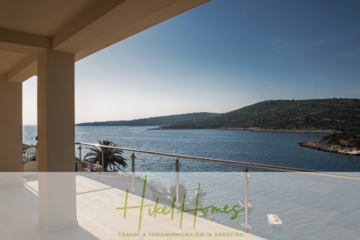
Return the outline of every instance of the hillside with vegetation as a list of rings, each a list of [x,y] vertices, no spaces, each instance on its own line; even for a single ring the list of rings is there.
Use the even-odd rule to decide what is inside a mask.
[[[130,120],[114,121],[97,122],[93,122],[81,123],[75,125],[77,126],[158,126],[175,124],[180,123],[184,123],[190,121],[206,119],[210,117],[213,117],[218,115],[218,113],[213,113],[201,112],[199,113],[192,113],[175,115],[163,116],[148,118]]]
[[[360,99],[338,99],[334,98],[332,99],[296,100],[270,100],[261,102],[229,112],[206,119],[198,120],[193,120],[185,123],[163,126],[157,129],[246,129],[254,131],[316,132],[332,132],[337,131],[356,132],[360,132]]]

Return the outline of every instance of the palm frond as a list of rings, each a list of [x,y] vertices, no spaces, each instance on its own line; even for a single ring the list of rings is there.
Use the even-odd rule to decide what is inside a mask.
[[[126,159],[122,156],[123,152],[122,150],[118,149],[107,148],[103,148],[91,147],[89,152],[84,156],[84,160],[87,160],[88,158],[97,159],[100,163],[101,166],[102,162],[102,152],[104,152],[104,169],[116,170],[120,170],[127,167]],[[108,140],[99,141],[99,144],[102,145],[106,146],[117,147],[117,145]]]

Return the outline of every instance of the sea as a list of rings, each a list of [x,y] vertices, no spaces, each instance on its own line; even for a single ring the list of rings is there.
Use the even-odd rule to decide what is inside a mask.
[[[232,130],[147,130],[152,127],[75,126],[75,142],[94,143],[104,140],[109,140],[121,147],[135,149],[192,156],[304,169],[317,171],[321,173],[343,175],[349,177],[360,177],[360,156],[352,156],[326,152],[300,147],[299,142],[318,139],[326,134],[320,133],[294,133],[256,132]],[[248,168],[250,175],[248,182],[249,201],[253,207],[249,210],[249,223],[252,227],[247,232],[268,239],[360,239],[360,181],[355,179],[313,175],[300,173],[287,173]],[[206,189],[206,194],[201,197],[201,205],[206,206],[232,206],[244,199],[244,168],[239,166],[183,159],[180,158],[180,182],[185,185],[189,198],[196,196],[196,192],[200,183],[201,189]],[[169,188],[175,183],[175,158],[141,153],[136,153],[136,173]],[[240,230],[245,230],[241,225],[244,221],[244,213],[242,212],[233,220],[229,214],[217,213],[212,214],[218,223]],[[23,126],[23,142],[29,144],[36,144],[37,126]],[[283,222],[280,227],[274,227],[267,222],[267,214],[276,214]],[[132,152],[124,151],[124,156],[130,165],[131,161],[130,156]],[[90,148],[83,145],[83,157]]]

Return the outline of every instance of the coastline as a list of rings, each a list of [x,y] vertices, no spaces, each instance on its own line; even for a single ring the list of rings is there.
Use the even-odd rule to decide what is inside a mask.
[[[336,153],[347,155],[360,156],[360,149],[356,149],[358,148],[344,146],[332,144],[326,144],[324,143],[320,140],[309,140],[311,141],[297,143],[302,147],[305,147],[318,150],[321,151]]]
[[[329,144],[321,140],[308,140],[310,141],[302,142],[298,143],[299,146],[317,150],[327,152],[343,154],[343,155],[360,156],[360,148],[354,147],[349,147],[353,145]],[[241,131],[260,132],[265,132],[286,133],[318,133],[337,134],[343,132],[331,129],[264,129],[256,127],[243,128],[221,127],[216,130],[237,130]],[[149,130],[186,130],[184,129],[171,129],[159,127],[158,128],[148,129]]]
[[[210,129],[219,130],[237,130],[241,131],[260,132],[271,132],[292,133],[341,133],[341,131],[337,131],[333,129],[265,129],[257,127],[250,127],[244,128],[230,127],[210,128],[167,128],[165,125],[161,127],[150,128],[146,130],[206,130]]]
[[[331,129],[265,129],[257,127],[239,128],[226,127],[217,128],[220,130],[242,130],[254,132],[274,132],[293,133],[340,133],[340,131],[338,131]]]

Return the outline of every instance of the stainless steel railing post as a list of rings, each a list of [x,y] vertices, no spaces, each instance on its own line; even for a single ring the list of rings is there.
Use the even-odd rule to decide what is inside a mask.
[[[136,159],[134,152],[133,152],[131,156],[132,162],[132,193],[135,193],[135,157]]]
[[[248,170],[246,166],[244,170],[244,172],[240,175],[244,176],[244,197],[245,197],[244,201],[245,219],[245,223],[241,225],[245,228],[246,232],[249,229],[251,229],[251,225],[249,225],[248,220],[248,178],[250,177],[250,173],[249,175]]]
[[[179,201],[179,172],[181,163],[180,165],[179,161],[178,158],[177,158],[174,164],[175,164],[176,178],[176,207],[179,207],[180,206]]]
[[[104,166],[105,168],[104,163],[104,150],[105,149],[101,148],[102,156],[102,183],[104,183],[104,170],[105,172]]]
[[[35,148],[35,159],[38,163],[38,145],[36,145]]]
[[[79,152],[79,171],[81,176],[82,166],[82,154],[81,156],[82,152],[82,149],[81,144],[78,148]]]
[[[245,230],[248,230],[248,179],[247,174],[248,170],[249,169],[245,168],[244,181],[244,187],[245,203]]]

